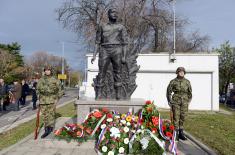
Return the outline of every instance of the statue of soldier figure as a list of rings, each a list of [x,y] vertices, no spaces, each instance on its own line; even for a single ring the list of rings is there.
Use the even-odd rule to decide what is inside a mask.
[[[103,99],[102,94],[102,88],[103,90],[105,84],[105,80],[110,68],[112,68],[113,81],[114,85],[115,93],[115,98],[119,101],[122,97],[122,79],[121,75],[122,69],[122,65],[126,63],[126,47],[128,43],[128,38],[127,34],[126,29],[122,24],[117,23],[117,12],[115,8],[112,8],[108,10],[108,14],[109,22],[98,27],[96,37],[96,50],[93,55],[91,62],[92,63],[95,61],[97,53],[99,53],[99,59],[98,63],[99,69],[99,73],[97,77],[95,86],[96,88],[96,99]]]

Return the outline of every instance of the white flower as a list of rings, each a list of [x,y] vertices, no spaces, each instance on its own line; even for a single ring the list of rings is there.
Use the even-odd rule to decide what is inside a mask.
[[[105,146],[103,146],[102,149],[103,152],[107,152],[108,148]]]
[[[144,129],[144,126],[142,124],[141,129]]]
[[[114,152],[113,151],[109,151],[108,154],[109,155],[114,155]]]
[[[122,147],[119,148],[119,153],[124,153],[125,149]]]
[[[128,144],[129,142],[129,138],[125,138],[124,140],[124,144]]]
[[[120,121],[122,124],[126,124],[126,120],[122,120]]]
[[[136,130],[131,130],[132,133],[136,133]]]
[[[137,133],[140,133],[141,131],[141,129],[139,129],[138,128]]]
[[[132,124],[129,122],[127,122],[126,125],[129,126]]]
[[[148,146],[149,140],[145,138],[144,138],[140,140],[140,142],[142,145],[142,149],[145,150]]]
[[[115,115],[115,118],[119,119],[121,117],[119,115]]]
[[[104,129],[106,126],[106,124],[102,124],[101,127],[101,129]]]
[[[108,122],[112,122],[114,120],[112,118],[108,118],[107,121]]]
[[[128,127],[124,127],[124,132],[127,132],[125,133],[129,132],[129,128]]]
[[[137,128],[137,124],[135,124],[134,127]]]
[[[111,134],[109,135],[112,137],[116,137],[114,138],[120,137],[120,130],[118,128],[114,127],[113,126],[110,130]]]

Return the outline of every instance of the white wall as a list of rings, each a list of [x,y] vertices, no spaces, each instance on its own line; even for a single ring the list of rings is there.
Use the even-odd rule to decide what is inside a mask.
[[[137,78],[136,82],[138,86],[136,90],[132,96],[132,98],[140,98],[154,100],[156,105],[162,108],[168,108],[166,97],[166,92],[167,86],[170,80],[176,77],[175,71],[177,67],[181,66],[185,67],[187,72],[186,77],[188,79],[191,81],[193,92],[193,98],[189,108],[193,110],[208,110],[219,111],[219,105],[218,64],[218,54],[176,54],[176,62],[174,63],[169,62],[169,54],[139,54],[137,61],[138,65],[142,66],[137,74]],[[87,57],[87,76],[86,97],[94,97],[95,95],[93,87],[91,85],[95,76],[98,72],[98,63],[97,59],[93,65],[90,62],[92,55],[88,54]]]

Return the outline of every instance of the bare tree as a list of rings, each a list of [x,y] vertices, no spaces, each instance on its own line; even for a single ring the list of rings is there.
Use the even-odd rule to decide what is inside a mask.
[[[173,48],[173,39],[172,35],[173,27],[173,15],[170,0],[102,0],[66,0],[61,8],[57,9],[58,17],[58,21],[62,23],[64,27],[77,33],[85,40],[88,46],[94,48],[94,40],[97,28],[102,22],[106,22],[107,18],[106,13],[109,8],[115,6],[119,11],[119,19],[126,28],[128,33],[130,37],[130,46],[136,47],[138,45],[139,50],[157,52],[170,52]],[[184,33],[185,27],[188,22],[187,19],[177,17],[176,20],[177,40],[177,44],[183,44],[178,46],[177,47],[177,51],[184,52],[189,52],[203,50],[205,49],[207,45],[209,40],[207,36],[202,36],[197,33],[192,33],[189,37]]]
[[[45,65],[51,65],[53,69],[54,74],[56,74],[61,73],[62,59],[61,57],[55,56],[51,54],[47,54],[49,53],[42,51],[38,51],[40,52],[36,52],[27,60],[26,64],[31,67],[32,72],[34,72],[31,74],[37,74],[37,73],[41,74]],[[65,59],[65,73],[67,73],[68,68],[69,68]]]

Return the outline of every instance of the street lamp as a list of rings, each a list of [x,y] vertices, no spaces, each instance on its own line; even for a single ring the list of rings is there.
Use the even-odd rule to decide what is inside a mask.
[[[62,45],[62,65],[61,74],[64,75],[65,73],[65,58],[64,54],[65,48],[65,43],[77,43],[79,42],[67,41],[60,41]],[[62,84],[64,87],[64,80],[62,80]]]
[[[175,10],[176,0],[171,0],[172,4],[173,14],[173,53],[170,54],[170,61],[174,63],[176,59],[175,55],[176,51],[176,12],[175,14],[176,11]]]

